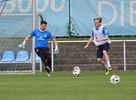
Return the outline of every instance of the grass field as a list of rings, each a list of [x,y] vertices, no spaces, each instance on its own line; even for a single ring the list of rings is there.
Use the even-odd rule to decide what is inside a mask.
[[[136,71],[114,71],[110,72],[110,75],[106,76],[104,71],[90,71],[88,72],[83,72],[82,71],[81,76],[77,77],[73,76],[71,72],[55,72],[51,73],[52,77],[47,77],[45,72],[37,72],[36,74],[16,75],[0,75],[0,100],[136,100]],[[117,74],[120,78],[120,84],[114,85],[116,84],[110,84],[109,79],[111,75],[116,74]]]

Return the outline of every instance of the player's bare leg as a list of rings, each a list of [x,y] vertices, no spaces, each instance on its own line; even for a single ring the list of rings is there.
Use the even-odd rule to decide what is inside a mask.
[[[107,51],[103,50],[103,54],[105,58],[106,63],[108,60],[109,62],[109,57],[107,53]]]
[[[100,64],[104,66],[105,64],[105,63],[101,58],[97,58],[97,60]]]

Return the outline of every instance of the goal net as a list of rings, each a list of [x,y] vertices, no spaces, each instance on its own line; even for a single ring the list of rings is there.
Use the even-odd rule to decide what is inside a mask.
[[[23,49],[18,47],[18,44],[22,43],[22,42],[25,38],[27,36],[32,32],[32,0],[21,0],[20,2],[16,3],[17,5],[13,5],[13,1],[15,4],[15,0],[8,1],[2,0],[0,0],[0,13],[1,11],[0,18],[0,59],[0,73],[7,72],[16,72],[20,73],[25,72],[32,72],[32,61],[29,59],[31,59],[32,47],[32,39],[29,39],[26,44],[26,48]],[[36,28],[38,28],[40,19],[39,14],[36,14]],[[40,62],[36,63],[36,70],[39,70],[39,63]],[[18,60],[18,59],[23,59],[19,61]]]

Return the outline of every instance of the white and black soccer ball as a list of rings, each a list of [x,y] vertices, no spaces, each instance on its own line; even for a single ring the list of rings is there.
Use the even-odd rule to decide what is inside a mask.
[[[74,76],[79,76],[81,73],[81,71],[79,67],[77,65],[75,68],[74,66],[73,73]]]
[[[110,83],[113,84],[119,84],[120,80],[119,76],[117,75],[112,75],[110,78]]]

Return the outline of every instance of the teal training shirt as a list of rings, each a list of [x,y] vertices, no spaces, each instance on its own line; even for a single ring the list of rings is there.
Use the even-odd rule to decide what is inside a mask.
[[[54,39],[54,36],[51,35],[51,32],[47,31],[49,30],[42,31],[38,29],[36,30],[34,30],[30,35],[31,37],[35,36],[35,48],[40,47],[48,47],[49,49],[48,44],[48,40],[50,37],[51,40]]]

